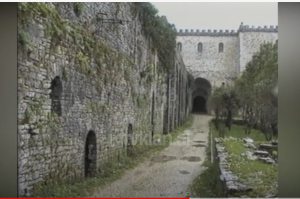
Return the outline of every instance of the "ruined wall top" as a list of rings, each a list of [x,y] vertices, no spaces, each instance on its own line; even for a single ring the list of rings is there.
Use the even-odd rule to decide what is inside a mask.
[[[210,29],[206,30],[202,30],[196,29],[195,32],[192,28],[191,30],[185,29],[185,31],[184,32],[181,28],[177,33],[177,35],[180,36],[238,36],[239,32],[278,32],[278,26],[274,27],[275,26],[269,26],[271,27],[264,26],[263,28],[260,26],[256,27],[254,26],[250,27],[249,25],[243,25],[243,23],[242,22],[238,30],[230,30],[232,31],[227,30],[223,31],[224,30],[213,30],[213,31]]]

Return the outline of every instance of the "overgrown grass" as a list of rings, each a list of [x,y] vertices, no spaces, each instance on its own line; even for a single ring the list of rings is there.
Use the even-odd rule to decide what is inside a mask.
[[[250,186],[254,189],[246,195],[249,197],[264,197],[268,194],[273,193],[277,193],[277,185],[278,177],[277,179],[278,170],[277,166],[273,165],[267,164],[259,160],[249,160],[245,157],[241,156],[242,153],[250,150],[244,146],[242,138],[249,137],[253,139],[255,143],[265,142],[265,138],[262,132],[254,129],[250,135],[245,135],[244,131],[242,126],[233,125],[231,131],[226,131],[226,136],[237,138],[238,139],[224,139],[222,142],[228,154],[229,169],[235,174],[239,176],[239,181]],[[199,198],[220,197],[224,197],[222,194],[222,185],[219,176],[218,163],[215,159],[211,164],[211,142],[209,136],[208,144],[206,150],[207,157],[202,166],[206,168],[199,176],[195,178],[190,188],[191,195],[187,197]],[[213,137],[213,146],[215,145],[214,140],[215,137],[219,137],[218,131],[213,127],[211,132]],[[236,195],[238,198],[240,195]]]
[[[278,171],[278,167],[275,165],[267,164],[259,160],[250,160],[240,155],[246,151],[250,151],[251,149],[245,147],[242,138],[249,137],[253,139],[256,144],[266,141],[263,133],[257,130],[253,130],[250,135],[244,135],[243,127],[239,126],[234,126],[230,132],[226,135],[240,139],[223,139],[222,143],[228,153],[228,161],[229,163],[228,168],[239,177],[239,181],[252,187],[253,191],[250,192],[246,195],[249,197],[264,197],[268,194],[273,193],[277,193],[277,183],[278,179],[277,177]]]
[[[101,165],[98,169],[98,173],[96,177],[79,179],[75,181],[66,181],[62,183],[53,183],[46,186],[36,188],[33,193],[31,197],[87,197],[92,195],[96,190],[105,185],[117,179],[121,178],[125,171],[136,166],[147,158],[155,153],[160,151],[168,146],[173,140],[169,138],[175,138],[187,128],[191,126],[193,122],[193,116],[191,115],[186,122],[168,135],[161,135],[161,139],[164,144],[156,145],[135,145],[133,149],[133,155],[129,156],[124,152],[120,153],[118,157],[114,158],[110,161]]]
[[[232,124],[231,131],[228,131],[227,129],[226,136],[229,136],[242,139],[248,137],[256,141],[260,142],[264,142],[265,140],[265,136],[261,131],[254,129],[251,130],[251,134],[247,135],[246,136],[244,128],[243,126],[233,125]]]

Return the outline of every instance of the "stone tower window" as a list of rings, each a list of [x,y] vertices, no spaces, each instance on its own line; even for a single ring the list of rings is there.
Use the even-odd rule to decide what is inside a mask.
[[[225,86],[225,82],[222,82],[222,86],[224,87]]]
[[[219,43],[219,53],[222,53],[224,50],[224,44],[223,43]]]
[[[198,44],[198,49],[197,47],[198,52],[202,52],[203,48],[203,46],[201,42],[199,43]]]
[[[51,82],[51,88],[50,86],[51,91],[50,95],[51,101],[51,110],[57,114],[59,116],[61,116],[62,112],[61,108],[61,104],[62,88],[62,83],[59,76],[56,76]]]
[[[278,45],[278,40],[276,40],[276,45]]]
[[[182,50],[182,45],[179,41],[177,44],[177,48],[180,53]]]

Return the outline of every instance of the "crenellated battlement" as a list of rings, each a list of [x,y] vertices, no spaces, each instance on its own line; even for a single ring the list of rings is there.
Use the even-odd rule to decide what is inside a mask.
[[[184,32],[181,28],[177,34],[180,36],[237,36],[238,34],[238,32],[234,30],[228,31],[230,30],[224,30],[226,31],[220,30],[212,30],[210,29],[206,30],[202,30],[196,29],[195,32],[192,28],[191,30],[185,29]]]
[[[266,26],[262,27],[260,26],[256,27],[254,26],[250,27],[249,25],[243,25],[243,23],[242,22],[238,30],[230,30],[232,31],[226,30],[213,30],[213,31],[210,29],[206,30],[202,30],[196,29],[197,30],[191,29],[192,30],[187,29],[183,30],[184,29],[180,29],[177,33],[178,36],[236,36],[240,33],[238,32],[278,32],[278,26],[272,26],[268,27]]]
[[[250,27],[249,25],[243,25],[243,24],[242,22],[239,28],[239,32],[278,32],[278,26],[274,26],[276,27],[272,26],[268,27],[269,26],[264,26],[263,28],[260,26],[256,27],[254,26]]]

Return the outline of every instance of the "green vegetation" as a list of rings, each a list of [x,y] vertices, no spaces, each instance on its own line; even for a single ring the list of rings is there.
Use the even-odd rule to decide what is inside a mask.
[[[27,32],[26,32],[21,28],[19,28],[18,31],[18,43],[22,46],[22,50],[25,52],[28,52],[29,48],[30,50],[31,40]]]
[[[238,175],[240,182],[250,186],[254,189],[246,195],[249,197],[264,197],[268,194],[277,194],[277,176],[278,170],[277,166],[265,163],[259,160],[250,160],[240,154],[246,151],[253,150],[245,147],[242,138],[248,137],[254,140],[257,146],[261,143],[277,137],[277,96],[272,93],[273,89],[275,88],[278,74],[278,48],[277,44],[265,43],[261,45],[259,52],[254,55],[252,60],[247,64],[246,68],[241,77],[234,79],[234,86],[222,87],[215,89],[209,102],[215,113],[214,126],[212,133],[213,137],[222,137],[222,143],[228,153],[229,170]],[[218,163],[214,162],[213,165],[210,161],[210,146],[207,146],[207,158],[202,166],[208,167],[204,172],[195,179],[191,187],[191,197],[223,197],[220,182],[218,168]],[[237,115],[240,110],[242,112],[242,116],[247,125],[243,126],[232,125],[233,117]],[[275,156],[277,156],[277,150],[269,151]],[[237,195],[234,197],[241,197],[246,194],[241,195]]]
[[[158,54],[159,61],[161,62],[160,66],[166,71],[173,69],[175,65],[174,63],[174,59],[176,47],[176,29],[174,24],[170,24],[161,17],[157,15],[158,11],[152,3],[146,2],[135,2],[132,9],[135,16],[136,14],[142,25],[142,32],[145,36],[151,40],[153,44],[153,48],[157,50]]]
[[[73,2],[74,11],[78,17],[80,16],[84,7],[84,3],[82,2]]]
[[[222,139],[222,144],[228,153],[229,170],[230,170],[239,177],[239,181],[252,187],[254,191],[241,195],[235,195],[235,197],[247,196],[248,197],[264,197],[268,194],[273,193],[277,193],[277,181],[278,167],[275,165],[267,164],[259,160],[250,160],[245,157],[241,156],[241,154],[251,149],[245,147],[242,138],[246,137],[250,137],[254,140],[256,145],[265,140],[263,133],[257,130],[253,131],[250,136],[245,135],[241,126],[233,125],[232,129],[227,133],[225,138]],[[209,143],[206,149],[207,157],[202,166],[206,168],[194,181],[190,188],[191,190],[191,197],[198,197],[202,198],[215,197],[224,197],[222,194],[222,185],[219,177],[218,162],[211,163],[210,157],[211,153],[210,138]],[[219,137],[218,130],[214,127],[212,132],[213,136],[213,143],[215,137]]]
[[[260,46],[260,50],[255,54],[250,62],[246,66],[246,68],[241,77],[235,79],[233,87],[221,87],[216,89],[213,93],[210,102],[215,111],[215,124],[217,129],[221,128],[220,131],[221,136],[224,132],[223,126],[227,126],[230,131],[233,116],[237,115],[238,111],[242,112],[242,117],[246,123],[245,134],[250,135],[254,126],[258,127],[264,134],[266,140],[270,140],[274,137],[278,137],[277,120],[277,96],[272,94],[277,82],[278,70],[278,47],[276,43],[265,43]]]
[[[246,195],[249,197],[264,197],[268,194],[273,193],[277,193],[277,185],[278,177],[277,179],[278,171],[278,167],[275,165],[265,163],[259,160],[250,160],[240,155],[246,151],[251,151],[251,149],[245,147],[242,139],[227,139],[225,138],[222,143],[228,153],[229,170],[238,175],[239,181],[252,187],[253,191],[250,192]],[[256,145],[257,144],[265,140],[263,133],[258,131],[254,131],[251,135]],[[234,130],[229,133],[229,136],[235,137],[235,135],[240,135],[239,138],[248,137],[242,133],[243,129],[239,126],[235,126]]]

